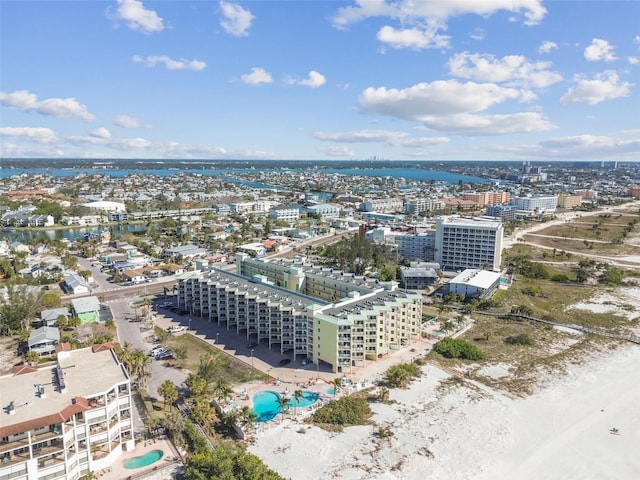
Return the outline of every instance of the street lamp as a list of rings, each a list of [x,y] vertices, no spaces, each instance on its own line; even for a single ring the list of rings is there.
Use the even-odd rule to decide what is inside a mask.
[[[216,340],[215,344],[218,345],[219,341],[219,333],[216,333]]]
[[[191,318],[189,318],[188,321],[188,331],[192,330],[191,329]]]
[[[254,366],[253,357],[254,350],[252,348],[251,351],[251,368],[253,369]]]

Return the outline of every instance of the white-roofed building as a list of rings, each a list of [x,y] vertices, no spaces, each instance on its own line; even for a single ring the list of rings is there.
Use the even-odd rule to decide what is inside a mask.
[[[454,294],[463,295],[466,297],[474,297],[485,298],[489,297],[496,291],[500,284],[501,273],[486,270],[470,269],[466,269],[455,277],[449,283],[449,292]]]
[[[124,203],[111,201],[96,201],[82,204],[81,206],[96,210],[100,210],[106,212],[126,212],[126,207]]]

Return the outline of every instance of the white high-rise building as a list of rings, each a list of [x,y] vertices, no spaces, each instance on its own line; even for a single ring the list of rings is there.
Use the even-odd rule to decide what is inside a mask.
[[[520,197],[515,198],[515,205],[519,211],[531,214],[547,214],[554,213],[558,206],[558,196],[542,196]]]
[[[466,218],[454,216],[439,218],[436,224],[435,255],[435,262],[439,263],[443,271],[460,271],[471,268],[478,269],[487,269],[499,271],[501,267],[501,258],[503,238],[503,226],[501,222],[484,218]]]
[[[74,480],[92,471],[96,472],[110,466],[125,451],[135,447],[132,424],[132,401],[130,380],[126,371],[111,348],[105,345],[70,351],[59,351],[56,365],[41,368],[24,367],[10,375],[0,377],[0,394],[3,410],[0,414],[0,479],[57,479]]]

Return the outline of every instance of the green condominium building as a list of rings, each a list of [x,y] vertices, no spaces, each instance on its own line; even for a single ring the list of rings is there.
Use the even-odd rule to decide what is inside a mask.
[[[294,359],[301,356],[313,362],[330,364],[333,372],[346,374],[353,367],[365,366],[365,364],[391,352],[419,337],[422,311],[422,295],[416,292],[400,290],[397,282],[385,282],[328,268],[296,263],[284,259],[269,260],[253,258],[246,254],[238,253],[235,274],[198,264],[195,271],[184,274],[178,279],[178,303],[180,307],[245,336],[249,340],[261,342],[284,353],[293,352]]]

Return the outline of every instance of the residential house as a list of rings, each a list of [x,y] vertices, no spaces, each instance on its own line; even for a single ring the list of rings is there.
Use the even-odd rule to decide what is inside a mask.
[[[44,355],[54,353],[56,349],[56,345],[60,342],[60,332],[58,328],[46,326],[43,326],[31,332],[28,339],[28,347],[29,351],[34,351],[41,355]]]

